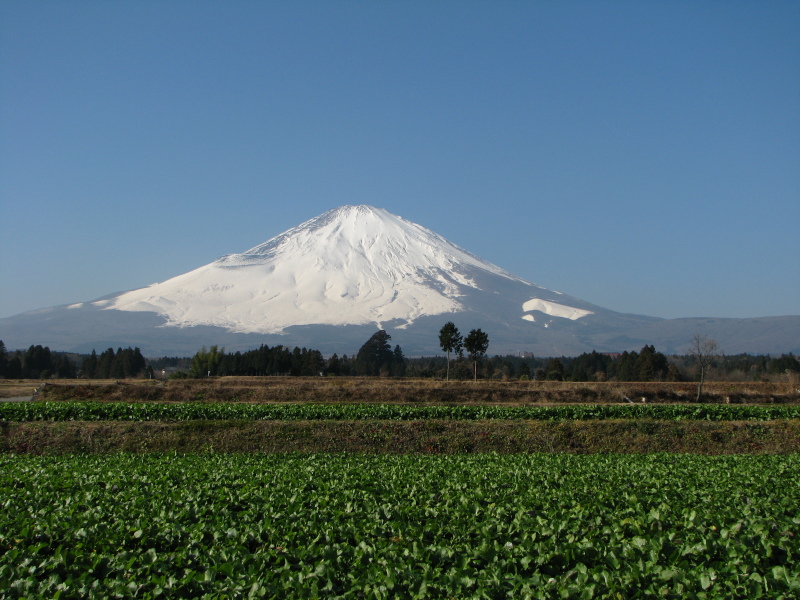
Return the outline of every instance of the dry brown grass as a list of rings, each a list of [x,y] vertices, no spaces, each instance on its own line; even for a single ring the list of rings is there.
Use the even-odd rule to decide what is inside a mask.
[[[41,386],[42,382],[38,380],[12,380],[0,379],[0,398],[7,398],[31,396],[37,388]]]
[[[696,383],[649,382],[645,383],[596,382],[579,383],[543,381],[449,381],[422,379],[251,377],[222,377],[209,379],[160,381],[152,380],[54,380],[48,382],[41,397],[48,400],[145,401],[181,402],[194,401],[276,403],[307,402],[330,403],[411,403],[462,404],[493,403],[518,405],[533,404],[606,403],[636,402],[663,403],[690,403],[695,401]],[[800,396],[786,385],[767,382],[713,382],[705,384],[703,401],[711,403],[800,403]],[[31,389],[40,382],[20,382],[25,389]],[[23,394],[6,394],[4,385],[0,382],[0,397]]]

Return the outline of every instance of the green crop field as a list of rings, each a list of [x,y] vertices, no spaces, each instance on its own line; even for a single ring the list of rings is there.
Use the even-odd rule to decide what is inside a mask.
[[[557,420],[636,419],[643,418],[667,420],[709,420],[713,421],[795,419],[800,418],[800,405],[726,405],[630,404],[620,405],[584,404],[560,406],[434,405],[382,404],[348,404],[342,405],[292,404],[191,403],[22,402],[0,404],[0,419],[19,422],[42,420],[63,421],[76,420],[85,421],[214,420],[251,419],[262,420],[412,420],[438,419],[459,420],[502,419]]]
[[[614,598],[798,598],[800,588],[800,455],[704,456],[674,454],[641,455],[489,454],[457,456],[318,454],[314,455],[218,454],[117,454],[55,457],[0,455],[0,594],[6,598]]]

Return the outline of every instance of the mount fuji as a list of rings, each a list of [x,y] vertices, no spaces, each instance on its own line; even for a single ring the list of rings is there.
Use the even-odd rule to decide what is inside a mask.
[[[664,319],[618,313],[526,281],[466,251],[433,232],[382,209],[361,205],[333,209],[242,253],[227,255],[195,270],[151,286],[90,301],[29,312],[0,320],[0,337],[10,349],[38,343],[60,350],[88,351],[121,346],[139,346],[146,355],[191,355],[204,345],[218,344],[230,351],[252,349],[262,344],[311,347],[327,353],[354,353],[376,329],[386,329],[407,355],[438,354],[438,329],[451,320],[464,332],[480,326],[489,336],[492,355],[529,351],[541,356],[572,355],[591,350],[620,352],[652,344],[665,353],[680,352],[697,332],[716,338],[726,352],[780,352],[800,349],[800,317],[777,317],[758,319]]]

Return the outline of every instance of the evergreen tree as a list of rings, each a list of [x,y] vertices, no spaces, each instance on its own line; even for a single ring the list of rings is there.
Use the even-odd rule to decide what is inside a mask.
[[[125,377],[124,361],[123,352],[120,346],[117,351],[111,364],[110,377],[114,379],[124,379]]]
[[[489,342],[487,334],[480,329],[472,329],[463,342],[463,346],[473,360],[474,368],[474,379],[477,380],[477,366],[478,362],[485,354],[488,349]]]
[[[350,356],[349,358],[346,354],[341,357],[340,361],[341,367],[341,375],[353,375],[355,372],[355,365],[354,367],[355,356]]]
[[[371,336],[369,340],[363,345],[357,354],[355,361],[356,373],[359,375],[380,375],[382,371],[387,373],[391,372],[391,367],[394,356],[389,341],[392,337],[384,330],[380,330]]]
[[[6,378],[11,379],[18,379],[22,378],[22,363],[19,352],[15,352],[13,356],[7,360],[5,367],[6,373]]]
[[[630,353],[626,351],[618,358],[616,366],[616,378],[620,381],[627,381],[625,382],[636,381],[638,378],[638,370],[637,366],[638,354],[634,351]]]
[[[551,358],[545,367],[546,379],[552,381],[562,381],[564,378],[565,368],[562,362],[559,358]]]
[[[6,377],[7,373],[7,363],[8,359],[6,347],[3,341],[0,339],[0,378]]]
[[[301,351],[298,347],[295,347],[292,353],[291,358],[291,366],[290,375],[296,376],[300,375],[302,371],[302,354],[305,350]]]
[[[668,368],[668,364],[666,356],[656,351],[653,345],[645,346],[641,349],[636,362],[636,369],[639,381],[647,381],[662,380],[665,378]]]
[[[572,360],[570,364],[571,373],[570,378],[573,381],[587,381],[597,379],[603,379],[609,370],[612,360],[609,356],[597,352],[593,350],[591,353],[585,353]]]
[[[332,375],[341,375],[341,362],[337,354],[335,352],[330,358],[327,363],[326,368],[326,373]]]
[[[33,379],[40,378],[49,378],[53,371],[52,355],[49,347],[43,347],[40,345],[31,345],[25,354],[22,360],[22,369],[23,377]]]
[[[82,376],[85,378],[92,379],[96,377],[98,366],[98,358],[95,350],[93,349],[91,353],[88,357],[84,359],[81,368]]]
[[[462,337],[453,322],[447,322],[442,328],[439,333],[440,348],[447,353],[447,361],[446,380],[449,380],[450,368],[450,356],[451,352],[460,353],[462,348]]]
[[[768,364],[768,372],[774,374],[783,374],[788,372],[792,372],[796,373],[800,372],[800,362],[791,352],[787,355],[783,354],[778,358],[771,359]]]
[[[58,378],[75,378],[75,369],[72,363],[69,359],[66,354],[58,353],[53,356],[52,362],[53,368],[53,374]]]
[[[303,375],[310,375],[315,376],[319,375],[324,371],[325,361],[321,353],[317,350],[307,350],[303,358]]]
[[[107,379],[111,377],[111,372],[115,357],[115,354],[113,348],[109,348],[101,354],[97,361],[96,378],[101,379]]]
[[[399,377],[405,376],[406,366],[406,362],[401,347],[398,345],[396,345],[393,352],[392,367],[392,375]]]
[[[139,376],[144,372],[147,367],[147,362],[141,353],[140,349],[136,346],[133,351],[132,361],[133,367],[132,371],[131,376]]]

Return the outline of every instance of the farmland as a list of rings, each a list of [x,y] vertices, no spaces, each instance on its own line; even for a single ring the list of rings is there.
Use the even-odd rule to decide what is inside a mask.
[[[562,598],[724,598],[789,598],[800,592],[800,548],[798,544],[800,459],[796,456],[722,457],[665,454],[572,456],[563,454],[439,456],[212,454],[202,455],[148,454],[1,458],[0,579],[8,597],[173,597]]]
[[[515,420],[520,419],[537,420],[656,419],[677,420],[686,419],[719,421],[791,419],[800,419],[800,405],[767,406],[751,405],[614,405],[528,406],[515,407],[491,405],[473,406],[457,405],[429,405],[425,406],[369,404],[323,405],[317,404],[265,404],[184,403],[176,404],[160,403],[32,402],[0,405],[0,417],[8,421],[55,420],[106,421],[191,420],[219,420],[242,419],[271,420],[465,420],[470,421],[486,419]]]
[[[226,378],[204,381],[49,382],[33,402],[0,404],[0,587],[3,597],[120,598],[250,597],[305,598],[795,598],[800,591],[800,409],[795,392],[779,384],[713,384],[703,403],[694,403],[691,384],[534,384],[530,382],[433,382],[361,380]]]

